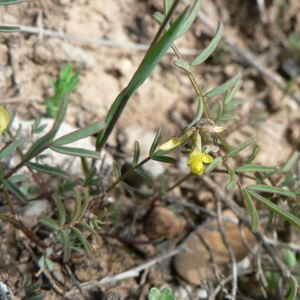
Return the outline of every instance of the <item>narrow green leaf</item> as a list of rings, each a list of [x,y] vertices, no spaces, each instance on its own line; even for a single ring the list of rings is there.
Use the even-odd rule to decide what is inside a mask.
[[[41,300],[45,298],[46,296],[46,292],[42,291],[39,291],[38,293],[32,296],[30,296],[27,298],[25,299],[30,300]]]
[[[88,241],[87,240],[81,232],[80,230],[75,227],[72,227],[71,229],[77,237],[83,246],[88,256],[91,256],[92,254],[92,248]]]
[[[66,213],[65,208],[61,200],[58,196],[56,196],[55,194],[53,198],[58,210],[59,220],[59,225],[60,227],[64,225],[66,220]]]
[[[116,178],[119,179],[121,176],[121,171],[119,167],[116,163],[113,163],[113,165],[115,173]]]
[[[21,29],[21,27],[17,26],[0,26],[0,32],[9,33],[15,33],[20,31]],[[2,4],[1,2],[0,5]]]
[[[88,182],[92,180],[93,180],[94,175],[95,177],[96,171],[97,171],[95,167],[93,167],[88,174],[87,173],[86,180],[84,181]]]
[[[13,176],[8,179],[13,183],[17,183],[23,181],[23,180],[28,178],[31,177],[32,174],[28,172],[29,173],[26,173],[18,175]]]
[[[134,191],[132,189],[128,184],[123,181],[120,181],[120,183],[125,190],[132,196],[134,195]]]
[[[243,75],[239,72],[230,80],[226,82],[218,87],[210,91],[206,94],[206,97],[211,98],[219,95],[225,92],[235,85],[240,79],[242,76]]]
[[[0,5],[9,5],[21,3],[27,1],[25,0],[0,0]]]
[[[163,4],[164,2],[164,14],[167,15],[170,9],[172,4],[172,0],[164,0]]]
[[[285,264],[290,267],[295,267],[297,264],[297,259],[295,255],[291,250],[287,248],[283,248],[282,251],[282,258]]]
[[[288,172],[295,164],[298,160],[300,155],[300,152],[297,151],[296,150],[292,156],[281,170],[283,172]]]
[[[63,248],[63,262],[65,263],[69,262],[71,253],[71,244],[69,236],[65,230],[60,230],[60,235],[62,240]]]
[[[228,106],[230,102],[231,102],[234,97],[236,93],[240,88],[242,84],[242,80],[239,80],[235,85],[231,91],[225,99],[224,102],[225,105]],[[244,101],[246,100],[242,100]],[[241,102],[243,103],[245,102]]]
[[[53,263],[50,259],[46,258],[45,257],[45,262],[46,266],[50,272],[53,271],[54,268],[54,264]]]
[[[176,160],[174,158],[166,156],[154,155],[150,158],[153,160],[167,163],[171,163],[172,164],[176,163]]]
[[[144,170],[140,169],[135,169],[134,172],[135,172],[145,180],[153,186],[154,184],[152,179]]]
[[[239,105],[246,103],[248,101],[245,99],[241,99],[239,100],[235,100],[228,103],[226,103],[226,107],[227,109],[234,108]]]
[[[277,214],[290,223],[298,228],[300,228],[300,220],[289,212],[281,208],[265,198],[254,192],[250,190],[248,190],[249,194],[250,194],[255,197],[258,201],[265,205],[268,209],[272,210],[273,212]]]
[[[97,233],[97,231],[88,224],[85,222],[80,222],[79,224],[86,229],[91,232],[91,233],[95,238],[98,244],[101,245],[102,241],[102,240],[101,236]]]
[[[88,157],[96,159],[99,159],[100,157],[100,156],[99,152],[80,148],[67,147],[61,146],[50,146],[50,150],[51,149],[54,151],[68,155],[75,156],[84,157]]]
[[[216,119],[219,120],[222,116],[223,115],[224,107],[223,102],[219,101],[218,102],[218,110]]]
[[[296,195],[292,192],[282,188],[271,186],[260,184],[256,184],[258,185],[251,185],[247,186],[247,190],[256,190],[261,192],[265,192],[275,194],[277,194],[295,199],[296,197]]]
[[[14,140],[15,141],[19,139],[22,132],[22,129],[23,127],[21,123],[19,123],[18,129],[13,138]]]
[[[149,156],[152,156],[156,150],[156,149],[158,146],[161,140],[162,136],[162,129],[160,128],[156,135],[156,136],[152,144],[149,152]]]
[[[250,215],[252,228],[252,231],[255,232],[258,230],[259,221],[259,217],[255,206],[247,190],[246,189],[242,189],[248,210]]]
[[[38,171],[44,173],[57,176],[62,177],[66,179],[69,179],[70,177],[70,175],[66,172],[57,168],[48,166],[46,165],[39,164],[39,163],[28,162],[24,164],[30,168]]]
[[[2,149],[0,153],[0,160],[1,160],[6,157],[10,155],[16,148],[21,146],[22,145],[23,145],[26,140],[26,138],[25,138],[18,140],[14,142],[3,148]]]
[[[231,179],[229,183],[225,188],[226,188],[226,190],[230,191],[232,189],[236,186],[238,179],[234,171],[232,170],[229,171],[229,172]]]
[[[288,175],[284,181],[280,183],[278,187],[284,188],[282,187],[288,186],[294,183],[297,178],[297,176],[298,175],[294,174],[290,176]],[[297,193],[296,194],[297,196]]]
[[[102,121],[95,124],[82,128],[63,136],[52,142],[52,145],[57,146],[65,145],[74,142],[92,135],[103,130],[106,126],[105,122],[103,121]]]
[[[208,173],[212,171],[218,164],[222,162],[222,157],[218,156],[220,157],[215,158],[212,163],[209,164],[206,168],[204,172],[204,173]]]
[[[289,277],[289,278],[291,289],[290,293],[287,299],[288,300],[292,300],[297,299],[297,291],[299,286],[297,278],[293,275],[291,274]]]
[[[209,44],[202,52],[200,55],[198,55],[192,63],[189,64],[192,66],[196,66],[202,63],[213,53],[222,37],[223,31],[223,24],[219,21],[217,26],[216,31],[213,38]]]
[[[60,226],[53,220],[47,217],[40,216],[42,217],[39,217],[40,222],[49,227],[55,230],[59,230],[60,228]]]
[[[155,12],[153,15],[154,19],[158,21],[159,24],[162,24],[164,22],[165,16],[159,12]],[[170,26],[168,23],[166,26],[166,30],[167,30],[171,27]]]
[[[220,121],[225,122],[233,120],[237,120],[240,118],[236,115],[223,115],[220,119]]]
[[[89,190],[87,188],[83,188],[83,202],[82,202],[80,214],[79,213],[78,219],[82,218],[84,215],[88,206],[90,199],[89,194]]]
[[[256,165],[246,164],[242,166],[237,168],[236,171],[237,172],[275,172],[277,170],[276,167],[269,167],[258,165]]]
[[[231,157],[237,154],[243,150],[247,147],[250,146],[250,145],[258,140],[258,138],[254,138],[250,140],[239,146],[233,150],[229,152],[226,156],[227,157]]]
[[[118,120],[119,116],[121,116],[123,110],[126,106],[127,103],[133,94],[144,82],[149,76],[155,67],[159,62],[163,56],[167,51],[173,42],[177,34],[185,21],[189,11],[187,8],[178,18],[170,28],[147,52],[137,71],[136,72],[128,85],[119,95],[112,105],[110,110],[107,115],[105,122],[108,124],[106,129],[102,131],[98,135],[96,143],[97,149],[98,150],[102,149],[106,143],[108,138],[110,135]]]
[[[28,292],[34,292],[41,287],[43,282],[42,281],[40,278],[39,280],[38,280],[32,284],[31,285],[27,285],[25,289]]]
[[[135,141],[134,146],[134,152],[133,163],[133,167],[134,167],[138,164],[140,156],[140,146],[138,141]]]
[[[200,120],[202,116],[203,112],[203,100],[199,97],[197,97],[197,110],[195,116],[190,124],[185,127],[188,129],[189,129],[196,125]]]
[[[22,201],[22,202],[27,203],[28,201],[23,193],[10,179],[5,179],[7,180],[3,180],[3,184],[7,187],[8,190]]]
[[[33,134],[37,134],[42,132],[43,131],[47,128],[47,124],[45,124],[40,126],[41,120],[41,118],[37,118],[32,126],[32,128],[31,133]]]
[[[244,163],[246,164],[250,164],[256,157],[260,150],[260,146],[256,145],[253,150],[251,154],[248,158],[246,162]]]
[[[60,109],[52,128],[47,134],[36,141],[27,152],[24,156],[24,160],[27,161],[34,157],[48,147],[50,143],[55,137],[59,129],[61,124],[63,121],[65,117],[68,105],[68,100],[64,98],[61,105]]]
[[[81,204],[82,200],[81,193],[79,189],[80,188],[74,188],[75,198],[75,207],[72,214],[70,222],[71,224],[75,223],[78,219],[78,217],[81,211]]]
[[[183,71],[188,74],[191,74],[190,70],[190,66],[187,62],[180,59],[176,60],[173,62],[174,66],[175,66]]]
[[[177,33],[176,38],[177,39],[184,35],[189,29],[192,24],[197,16],[198,13],[200,9],[202,2],[202,0],[195,0],[195,1],[190,11],[190,13],[188,17],[184,23],[180,28],[179,32]]]
[[[31,276],[28,274],[24,274],[22,278],[22,282],[21,287],[23,288],[27,286],[28,286],[31,281]]]

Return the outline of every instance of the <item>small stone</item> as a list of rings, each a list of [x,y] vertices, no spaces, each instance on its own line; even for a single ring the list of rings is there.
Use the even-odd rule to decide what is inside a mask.
[[[28,205],[21,207],[18,208],[17,211],[22,222],[28,229],[30,229],[37,225],[39,222],[38,218],[45,215],[49,212],[50,208],[50,204],[48,200],[36,200],[33,205]]]
[[[296,120],[291,121],[286,131],[286,137],[289,143],[295,147],[299,146],[300,142],[300,119],[296,119]]]
[[[146,258],[150,258],[155,256],[156,254],[156,249],[154,245],[149,243],[150,244],[141,244],[137,243],[132,246],[137,250]],[[149,237],[144,234],[142,234],[138,236],[135,238],[142,241],[149,241]]]
[[[141,155],[148,155],[149,151],[154,140],[156,135],[156,133],[154,130],[150,130],[141,126],[132,125],[125,128],[120,129],[117,134],[117,139],[119,146],[123,152],[127,153],[132,155],[134,150],[134,145],[135,141],[138,141],[140,145]]]
[[[218,223],[216,219],[212,219],[211,221],[206,223],[198,229],[198,233],[193,233],[185,246],[185,250],[176,255],[174,259],[174,265],[175,269],[180,276],[189,283],[197,285],[201,284],[201,281],[208,278],[214,278],[214,274],[212,269],[210,255],[208,251],[202,242],[198,235],[201,235],[210,247],[213,253],[216,264],[223,274],[226,270],[227,265],[230,261],[229,255],[226,247],[223,243],[222,237],[218,229]],[[248,255],[248,249],[244,244],[238,224],[223,221],[223,224],[228,241],[235,255],[237,262],[240,261]],[[243,228],[245,236],[250,246],[253,247],[257,244],[257,242],[252,232],[247,228]],[[238,221],[235,215],[230,211],[228,210],[223,212],[223,216],[229,217],[237,221]]]
[[[51,52],[44,46],[46,45],[38,44],[34,47],[34,51],[33,55],[34,61],[38,64],[42,64],[46,63],[51,60]]]
[[[145,227],[145,232],[150,239],[157,239],[161,237],[166,237],[164,238],[170,239],[174,238],[180,235],[184,230],[186,224],[186,220],[181,217],[171,210],[165,207],[160,206],[156,206],[151,212],[147,220]]]
[[[39,162],[45,165],[47,165],[60,168],[66,171],[68,167],[68,173],[72,176],[85,176],[82,167],[82,163],[80,157],[66,155],[47,149],[42,153],[46,155]],[[12,128],[17,131],[20,122],[22,125],[22,137],[27,138],[29,141],[31,138],[31,130],[35,120],[30,120],[28,121],[22,120],[16,117],[13,123]],[[95,142],[91,136],[90,136],[68,144],[68,148],[69,147],[81,148],[89,150],[95,150]],[[103,163],[104,171],[112,166],[113,160],[111,156],[104,150],[99,154],[99,158],[96,163],[96,169],[99,170]],[[41,125],[47,125],[44,131],[38,134],[34,134],[34,139],[35,141],[45,135],[52,127],[54,123],[55,119],[46,118],[42,118],[40,124]],[[63,122],[60,127],[55,137],[58,138],[75,131],[79,129],[64,122]],[[7,162],[7,167],[13,167],[17,163],[19,159],[18,154],[9,158]],[[24,151],[28,150],[31,145],[30,143],[26,143],[22,146]],[[19,170],[16,174],[20,174],[23,172],[28,172],[25,167]]]

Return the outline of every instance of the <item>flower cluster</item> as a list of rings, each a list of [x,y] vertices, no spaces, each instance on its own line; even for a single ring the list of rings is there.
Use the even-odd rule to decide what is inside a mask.
[[[202,143],[201,136],[198,130],[201,130],[206,133],[214,134],[222,132],[226,128],[220,127],[215,125],[212,121],[208,123],[207,120],[203,122],[198,126],[186,130],[179,136],[173,138],[165,143],[159,147],[159,150],[169,151],[179,146],[186,144],[190,137],[192,137],[192,148],[191,148],[187,165],[189,165],[192,173],[199,175],[203,174],[204,170],[204,163],[208,164],[213,162],[213,157],[207,153],[217,150],[215,150],[216,146],[206,146],[202,150]]]

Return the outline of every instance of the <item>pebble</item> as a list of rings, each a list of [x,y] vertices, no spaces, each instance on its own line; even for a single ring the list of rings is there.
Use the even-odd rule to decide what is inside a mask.
[[[77,177],[84,176],[80,157],[71,156],[62,154],[51,150],[47,149],[42,153],[47,156],[43,158],[38,161],[43,164],[55,167],[58,167],[68,172],[69,174],[79,176]],[[31,130],[33,123],[34,125],[35,120],[22,120],[16,117],[13,123],[12,127],[13,131],[17,130],[19,124],[22,124],[22,133],[21,137],[26,137],[29,141],[31,138]],[[88,137],[69,144],[65,146],[71,147],[82,148],[89,150],[95,150],[95,143],[92,137]],[[99,159],[95,165],[98,171],[104,159],[104,169],[111,167],[113,162],[113,159],[106,151],[102,151],[99,155]],[[52,127],[54,123],[54,119],[46,118],[42,118],[40,124],[41,125],[47,125],[46,129],[42,132],[34,135],[34,141],[41,137],[45,135]],[[58,138],[69,133],[79,129],[64,122],[63,121],[56,136]],[[9,158],[7,163],[9,168],[15,165],[19,159],[19,156],[16,154]],[[31,144],[26,142],[22,145],[24,153],[30,148]],[[18,174],[29,171],[25,167],[20,170]]]
[[[22,222],[28,229],[30,229],[37,225],[39,222],[38,218],[41,216],[46,216],[49,211],[51,207],[49,201],[45,199],[41,199],[43,200],[38,200],[34,201],[33,205],[30,204],[22,207],[18,207],[17,211]]]
[[[134,145],[135,141],[139,141],[140,147],[141,155],[148,156],[151,147],[156,135],[156,132],[143,127],[143,126],[132,125],[127,127],[119,129],[117,134],[117,138],[118,144],[121,150],[122,151],[130,155],[133,155],[134,151]]]
[[[150,213],[145,225],[145,232],[150,239],[157,239],[163,237],[170,239],[174,238],[178,236],[183,232],[186,225],[186,220],[182,217],[171,210],[165,207],[161,206],[156,206]]]
[[[154,245],[149,243],[150,244],[141,244],[135,243],[137,244],[133,244],[133,247],[137,250],[146,258],[150,258],[155,256],[156,254],[156,249]],[[140,234],[134,239],[145,241],[149,241],[149,238],[144,234]]]
[[[186,281],[192,284],[199,285],[201,284],[202,280],[209,278],[214,278],[214,274],[211,265],[210,255],[206,248],[197,234],[193,233],[185,245],[185,250],[174,257],[174,266],[177,273]],[[203,225],[198,230],[198,232],[211,248],[213,252],[216,263],[221,272],[225,272],[228,264],[230,260],[226,246],[223,243],[221,235],[217,228],[217,219],[213,219]],[[237,262],[240,261],[248,255],[248,249],[243,242],[238,224],[223,221],[224,227],[228,241],[235,255]],[[253,234],[249,229],[244,227],[244,232],[248,242],[251,247],[255,246],[257,242]],[[229,210],[223,212],[223,215],[237,220],[236,216]]]

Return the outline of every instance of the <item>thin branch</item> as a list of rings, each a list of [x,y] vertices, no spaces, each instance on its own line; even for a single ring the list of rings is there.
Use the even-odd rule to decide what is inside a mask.
[[[218,196],[216,199],[218,222],[218,224],[219,230],[221,234],[223,242],[227,249],[230,257],[230,259],[232,266],[232,276],[233,274],[232,281],[232,285],[231,296],[232,294],[235,298],[236,297],[237,285],[237,267],[235,255],[229,243],[223,226],[222,215],[222,207],[221,200]]]
[[[215,193],[221,198],[225,205],[229,207],[237,216],[240,221],[244,224],[251,230],[251,222],[245,215],[244,211],[227,195],[223,189],[210,178],[207,176],[203,176],[202,179],[210,190]],[[290,272],[286,266],[278,255],[273,247],[271,247],[265,239],[263,234],[259,230],[253,233],[258,241],[262,243],[262,245],[265,250],[271,257],[275,264],[278,268],[280,273],[283,277],[289,277]]]
[[[43,36],[56,37],[60,38],[65,39],[73,40],[89,44],[93,44],[108,47],[115,48],[119,48],[131,50],[141,51],[145,52],[148,51],[150,45],[144,44],[138,44],[112,41],[107,39],[92,38],[74,35],[68,34],[64,32],[60,31],[55,31],[47,29],[30,26],[21,25],[21,24],[17,25],[13,24],[15,26],[20,26],[21,29],[20,32],[29,33],[38,35],[43,34]],[[189,55],[193,56],[199,54],[199,50],[196,49],[180,48],[180,52],[185,55]],[[0,26],[12,26],[12,24],[0,23]],[[169,54],[173,54],[173,50],[168,50],[167,53]]]

